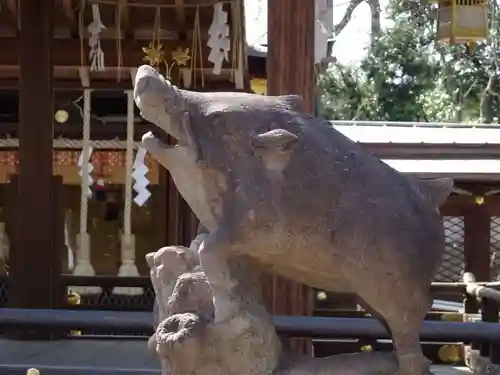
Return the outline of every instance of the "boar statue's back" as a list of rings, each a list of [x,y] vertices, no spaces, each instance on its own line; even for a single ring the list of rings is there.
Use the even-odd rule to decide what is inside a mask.
[[[333,128],[327,121],[305,115],[300,109],[300,100],[294,96],[272,97],[237,95],[226,93],[194,94],[185,92],[190,108],[193,135],[200,147],[203,161],[217,169],[226,171],[228,189],[220,226],[236,242],[238,251],[248,253],[281,274],[316,287],[334,291],[357,290],[350,275],[357,273],[365,284],[393,274],[392,269],[400,269],[399,277],[390,277],[396,282],[404,272],[422,288],[427,287],[438,265],[444,245],[443,229],[438,209],[452,189],[453,181],[449,179],[426,181],[402,175]]]

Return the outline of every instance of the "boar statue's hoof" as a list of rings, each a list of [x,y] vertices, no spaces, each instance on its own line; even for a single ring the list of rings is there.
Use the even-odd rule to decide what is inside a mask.
[[[427,358],[420,354],[408,354],[397,357],[399,364],[398,368],[393,375],[423,375],[432,374],[430,371],[430,362]]]

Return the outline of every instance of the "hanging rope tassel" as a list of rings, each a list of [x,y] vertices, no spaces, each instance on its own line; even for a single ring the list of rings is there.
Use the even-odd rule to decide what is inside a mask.
[[[90,119],[91,93],[89,89],[85,89],[84,94],[83,127],[82,152],[79,163],[81,166],[81,186],[80,209],[80,232],[78,235],[78,244],[76,254],[76,265],[73,274],[80,276],[94,276],[95,272],[91,263],[90,242],[90,237],[88,233],[88,227],[87,223],[88,217],[88,201],[91,195],[89,195],[91,182],[90,174],[93,168],[89,162],[92,151],[90,144]],[[74,292],[81,295],[90,294],[98,294],[102,291],[100,287],[73,287]]]
[[[135,237],[132,233],[131,227],[132,199],[132,174],[133,164],[134,138],[134,101],[132,91],[127,91],[127,137],[125,182],[124,201],[124,227],[121,242],[121,265],[118,274],[119,277],[135,277],[140,276],[135,262]],[[143,293],[143,288],[127,287],[114,287],[113,293],[121,295],[139,295]]]
[[[92,4],[93,21],[88,27],[89,39],[88,37],[89,50],[89,58],[91,62],[90,71],[96,71],[100,72],[105,71],[104,53],[101,47],[100,40],[100,32],[106,28],[101,21],[100,13],[98,4]]]

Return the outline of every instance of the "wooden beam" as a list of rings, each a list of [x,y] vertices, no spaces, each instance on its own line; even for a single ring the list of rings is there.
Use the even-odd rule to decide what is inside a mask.
[[[246,59],[245,49],[246,45],[244,34],[243,34],[245,29],[242,21],[244,18],[244,11],[243,7],[242,2],[236,2],[231,4],[231,8],[232,30],[238,30],[240,36],[235,44],[233,41],[233,49],[236,49],[230,53],[236,54],[236,64],[234,72],[234,80],[235,88],[241,90],[245,90],[245,81]]]
[[[52,55],[53,51],[54,1],[20,0],[20,14],[22,27],[20,30],[18,55],[21,72],[19,99],[19,142],[19,171],[16,208],[17,218],[15,225],[15,245],[12,254],[10,273],[11,281],[9,293],[9,302],[12,306],[24,308],[58,308],[62,300],[62,292],[58,281],[61,271],[61,244],[57,243],[59,238],[58,229],[60,212],[56,212],[58,198],[54,189],[52,144],[53,132],[53,108],[54,104],[52,86],[53,76]],[[28,263],[34,267],[26,267]]]
[[[18,5],[18,0],[7,0],[6,3],[10,13],[11,13],[11,17],[14,25],[15,25],[17,30],[19,30],[20,26],[20,19]]]
[[[56,67],[81,67],[81,48],[79,39],[56,39],[54,42],[54,49],[53,62]],[[145,55],[142,48],[148,45],[148,41],[126,40],[122,40],[121,46],[123,61],[123,67],[136,67],[144,63],[143,59]],[[0,51],[9,51],[9,53],[4,53],[0,54],[0,67],[5,66],[10,67],[18,65],[18,56],[20,52],[20,45],[17,39],[11,38],[0,38]],[[100,43],[105,56],[105,62],[107,67],[114,67],[118,66],[118,58],[116,40],[111,40],[103,39]],[[192,44],[191,41],[162,41],[166,57],[170,58],[173,51],[178,47],[191,49]],[[202,55],[207,63],[206,58],[209,54],[210,50],[204,43],[202,46]],[[87,40],[84,40],[84,59],[90,66],[90,63],[87,58],[88,54]],[[231,68],[230,62],[225,62],[222,68]]]
[[[69,28],[73,31],[76,30],[77,26],[75,11],[74,5],[72,0],[62,0],[63,11],[65,16],[68,23]]]
[[[132,89],[132,85],[131,80],[124,80],[120,82],[116,82],[116,78],[104,79],[97,79],[93,78],[89,88],[95,91],[123,91]],[[214,81],[206,79],[204,87],[200,87],[198,81],[196,87],[191,87],[191,89],[207,92],[214,91],[245,91],[235,89],[233,84],[229,81],[223,80]],[[83,87],[80,79],[74,78],[76,79],[59,79],[53,82],[53,87],[54,91],[80,91]],[[17,78],[0,78],[0,90],[7,91],[17,91],[19,87],[19,82]]]
[[[307,0],[268,0],[268,54],[267,59],[268,95],[297,94],[302,96],[306,112],[313,113],[314,109],[315,78],[314,67],[315,10],[315,2]]]
[[[185,4],[184,0],[175,0],[175,6],[177,30],[178,30],[181,36],[184,36],[185,32],[186,24],[186,17]]]
[[[476,200],[476,196],[455,195],[451,195],[447,200],[444,205],[440,207],[440,211],[442,212],[443,216],[464,216],[468,212],[469,212],[477,206]],[[490,216],[500,216],[500,195],[492,195],[484,197],[484,203],[480,205],[488,214]]]
[[[6,1],[7,7],[11,13],[17,17],[18,13],[18,4],[17,0],[8,0]]]
[[[490,215],[485,204],[479,205],[475,204],[469,208],[466,212],[462,214],[464,218],[464,271],[473,273],[478,281],[491,281],[490,272],[491,257],[490,240],[491,236],[490,231]]]
[[[130,2],[131,5],[132,3],[132,7],[136,7],[136,6],[140,8],[145,6],[149,7],[158,6],[164,6],[166,2],[165,0],[135,0]],[[185,5],[188,7],[194,7],[201,6],[199,7],[207,6],[211,6],[215,4],[221,0],[197,0],[195,1],[190,1]],[[89,2],[90,4],[95,3],[99,4],[101,2],[97,0],[90,0]],[[232,2],[237,0],[227,0],[224,2]],[[118,2],[119,0],[115,0]]]
[[[452,195],[447,198],[445,203],[440,207],[440,211],[443,216],[463,216],[465,212],[475,205],[475,199],[473,196],[459,195]]]
[[[117,6],[117,18],[114,22],[118,22],[125,35],[126,35],[131,31],[130,16],[130,8],[127,4],[129,0],[119,0]]]
[[[132,88],[132,84],[129,80],[124,80],[120,82],[116,82],[116,78],[107,80],[99,79],[93,79],[88,87],[89,88],[96,91],[120,91],[127,90]],[[75,91],[80,90],[87,86],[83,86],[82,80],[77,78],[73,79],[59,79],[54,81],[53,86],[54,91]],[[12,78],[0,78],[0,90],[9,90],[16,91],[19,87],[19,79],[14,77]]]
[[[102,126],[91,126],[91,139],[98,140],[126,140],[126,124],[124,120],[123,122],[106,122],[105,126],[98,124]],[[77,121],[77,119],[70,118],[70,122],[54,125],[54,139],[59,138],[81,140],[82,138],[82,128],[81,121]],[[15,139],[19,137],[18,124],[17,122],[4,122],[0,122],[0,138],[5,139]],[[155,128],[152,124],[144,122],[135,124],[134,131],[134,140],[139,141],[144,133],[155,130]],[[0,141],[0,149],[3,148]]]

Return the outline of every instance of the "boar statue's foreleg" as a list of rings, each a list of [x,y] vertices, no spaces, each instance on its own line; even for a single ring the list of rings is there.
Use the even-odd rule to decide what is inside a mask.
[[[230,245],[224,241],[218,241],[218,231],[208,234],[208,235],[201,244],[198,249],[199,260],[212,291],[214,307],[214,322],[219,323],[229,318],[236,313],[233,309],[235,305],[233,302],[233,290],[236,285],[235,279],[231,277],[229,272],[228,257],[231,252],[229,248]]]

